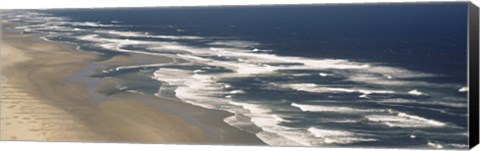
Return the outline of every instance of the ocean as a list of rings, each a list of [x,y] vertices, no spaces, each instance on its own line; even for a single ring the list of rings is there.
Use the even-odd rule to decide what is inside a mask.
[[[91,75],[94,79],[116,79],[118,91],[105,93],[128,92],[167,97],[206,108],[231,112],[235,115],[224,119],[227,124],[253,134],[269,145],[282,146],[376,147],[383,148],[468,148],[467,109],[467,2],[449,3],[358,4],[252,6],[123,8],[89,9],[15,10],[2,12],[2,19],[18,23],[16,29],[26,33],[43,33],[45,40],[74,43],[79,51],[93,51],[102,54],[103,59],[131,53],[172,57],[175,62],[129,66],[116,66]],[[128,78],[130,73],[136,75],[135,79]]]

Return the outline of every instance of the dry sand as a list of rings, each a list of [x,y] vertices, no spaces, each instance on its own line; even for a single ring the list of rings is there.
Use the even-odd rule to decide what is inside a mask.
[[[98,54],[75,50],[72,45],[62,44],[40,40],[38,35],[8,33],[3,30],[1,49],[1,70],[0,133],[0,140],[64,141],[104,142],[170,143],[185,144],[264,144],[253,135],[224,124],[221,119],[229,115],[225,112],[209,110],[172,100],[143,96],[139,94],[118,94],[99,104],[91,100],[91,93],[86,92],[85,84],[65,82],[65,78],[73,75],[87,66],[87,64],[96,58]],[[105,63],[122,62],[122,57],[115,57]],[[173,113],[182,113],[177,116]],[[169,108],[170,111],[162,111]]]

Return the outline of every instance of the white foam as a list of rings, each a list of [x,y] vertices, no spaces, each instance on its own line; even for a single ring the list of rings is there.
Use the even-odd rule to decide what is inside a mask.
[[[224,90],[225,84],[217,82],[218,78],[208,74],[196,74],[192,71],[185,70],[179,69],[161,68],[154,73],[154,78],[160,81],[165,81],[168,85],[176,87],[174,91],[176,97],[188,103],[206,108],[213,109],[218,109],[230,111],[234,106],[229,103],[233,97],[229,92]],[[235,93],[241,93],[241,91],[232,91]]]
[[[316,105],[308,105],[304,104],[292,103],[291,106],[296,107],[302,110],[302,111],[319,112],[331,112],[346,113],[350,113],[369,112],[381,112],[385,110],[369,109],[358,109],[349,107],[335,106]]]
[[[458,92],[467,92],[469,90],[468,87],[463,87],[459,89]]]
[[[276,60],[284,62],[297,63],[301,63],[305,65],[303,66],[295,66],[291,69],[344,69],[342,70],[351,69],[363,69],[370,68],[370,65],[366,64],[362,64],[348,61],[349,60],[335,59],[310,59],[298,57],[286,57],[272,56],[269,58]]]
[[[207,58],[190,55],[177,55],[179,56],[186,60],[195,61],[199,62],[213,66],[220,66],[225,67],[229,69],[235,70],[238,74],[243,75],[244,75],[265,74],[274,72],[277,68],[272,66],[267,66],[269,65],[263,66],[254,64],[247,62],[234,62],[220,61],[207,59]],[[236,75],[231,75],[234,76]]]
[[[316,137],[322,139],[324,143],[329,144],[333,143],[340,144],[345,144],[357,142],[374,141],[376,141],[376,139],[358,137],[355,133],[347,131],[337,130],[321,129],[313,127],[311,127],[307,130],[311,133]]]
[[[253,52],[272,52],[272,50],[266,50],[254,48],[252,51]]]
[[[334,76],[334,74],[323,73],[321,72],[320,71],[319,76],[323,77]]]
[[[248,127],[252,125],[252,123],[248,122],[244,122],[240,121],[236,116],[238,115],[233,115],[235,116],[230,116],[224,119],[223,121],[235,127],[239,127],[243,128],[244,127]]]
[[[307,135],[303,130],[294,128],[287,127],[279,125],[282,122],[289,122],[278,115],[272,114],[272,110],[268,108],[258,104],[251,104],[236,102],[229,102],[234,105],[239,106],[245,109],[242,114],[247,116],[251,118],[251,122],[252,122],[264,131],[257,133],[257,136],[265,142],[270,145],[284,145],[289,144],[295,146],[310,146],[312,145]]]
[[[123,31],[107,30],[97,30],[94,32],[99,33],[105,33],[118,36],[131,37],[140,37],[145,34],[140,32]]]
[[[206,38],[195,36],[181,36],[165,35],[150,35],[152,36],[148,36],[146,37],[155,38],[167,39],[180,40],[184,39],[193,40],[204,39]]]
[[[408,85],[411,83],[407,81],[393,80],[386,80],[384,77],[380,76],[375,75],[377,74],[367,73],[354,73],[353,75],[349,75],[347,76],[349,81],[354,81],[354,82],[371,84],[382,85],[394,86],[397,85]]]
[[[411,134],[410,137],[412,139],[416,138],[416,135]]]
[[[360,98],[369,98],[368,95],[369,94],[363,94],[358,97]]]
[[[306,73],[298,73],[294,74],[291,74],[291,76],[297,77],[306,76],[310,76],[310,74]]]
[[[95,22],[72,22],[73,25],[78,26],[83,26],[98,27],[115,27],[115,25],[103,24]]]
[[[148,33],[140,32],[124,31],[106,30],[97,30],[94,32],[100,33],[104,33],[119,36],[130,37],[134,37],[153,38],[169,39],[176,40],[195,40],[204,39],[204,38],[196,36],[182,36],[164,35],[153,35]]]
[[[324,137],[347,136],[353,136],[354,134],[352,132],[336,130],[332,130],[320,129],[312,127],[307,129],[316,137],[324,138]]]
[[[270,145],[275,146],[311,146],[310,144],[304,143],[299,143],[293,140],[291,140],[282,136],[277,134],[277,133],[263,131],[255,134],[258,137],[264,142]]]
[[[97,40],[97,39],[99,35],[95,34],[88,34],[90,35],[78,36],[77,39],[82,40],[95,42],[99,42],[99,40]]]
[[[209,45],[216,46],[224,46],[240,48],[245,48],[252,47],[260,44],[258,43],[249,41],[233,40],[220,40],[222,41],[217,41],[209,43]]]
[[[418,101],[407,99],[396,98],[394,99],[387,99],[379,101],[376,102],[387,103],[417,103]]]
[[[413,115],[410,115],[406,113],[400,112],[398,114],[399,117],[403,117],[419,121],[422,121],[428,123],[429,125],[436,126],[444,126],[447,124],[434,120],[432,120],[417,116]]]
[[[426,95],[424,93],[419,91],[416,89],[409,91],[408,94],[419,96],[422,95]]]
[[[232,94],[245,94],[246,92],[242,90],[233,90],[228,93]]]
[[[439,84],[426,82],[416,81],[409,81],[404,79],[413,78],[422,78],[435,77],[436,75],[416,71],[412,71],[404,69],[392,67],[383,66],[379,65],[373,65],[367,70],[359,71],[353,72],[355,73],[347,72],[345,74],[349,81],[361,83],[380,85],[395,86],[424,86],[429,85],[427,86],[444,87],[449,87],[452,85]]]
[[[163,56],[167,56],[167,54],[161,54],[152,52],[140,51],[139,51],[124,49],[121,47],[132,45],[150,45],[155,43],[153,42],[144,41],[138,40],[123,39],[105,38],[101,38],[100,35],[96,34],[91,34],[87,35],[81,36],[76,37],[77,39],[97,43],[98,46],[112,51],[127,52],[133,53],[150,55]]]
[[[192,73],[184,70],[165,68],[161,68],[154,72],[154,78],[161,81],[168,82],[169,85],[180,85],[184,84],[184,82],[190,79],[190,74]]]
[[[330,122],[339,123],[358,123],[359,121],[358,120],[348,119],[336,119]]]
[[[443,147],[443,145],[438,143],[434,143],[430,141],[429,142],[428,140],[427,145],[437,149],[442,149]]]
[[[135,90],[127,90],[126,92],[134,93],[141,94],[145,94],[141,91]]]
[[[202,73],[206,71],[198,69],[193,71],[195,73]]]
[[[387,90],[372,90],[368,89],[348,88],[341,88],[329,87],[315,84],[311,83],[296,83],[292,84],[274,84],[274,86],[277,86],[281,88],[287,88],[302,91],[317,93],[324,93],[328,92],[333,93],[363,93],[363,95],[358,96],[360,97],[365,97],[369,94],[391,94],[395,93],[395,91]]]
[[[365,116],[369,121],[378,122],[379,122],[386,125],[390,127],[414,128],[417,127],[441,127],[446,126],[446,124],[435,120],[429,119],[424,118],[419,116],[407,114],[408,113],[398,112],[390,110],[390,115],[369,115]]]
[[[400,99],[396,98],[398,99],[388,99],[379,101],[375,101],[381,103],[399,104],[408,103],[412,104],[413,103],[418,104],[435,105],[441,105],[450,107],[463,108],[468,106],[467,102],[455,102],[449,101],[444,98],[446,100],[440,101],[421,101],[406,99]],[[432,110],[436,110],[434,109],[429,109]],[[442,111],[440,112],[444,112],[444,113],[446,112]]]
[[[231,88],[231,85],[229,84],[225,84],[224,83],[223,88]]]
[[[227,57],[232,58],[236,58],[238,62],[224,61],[219,61],[211,59],[202,59],[194,60],[203,63],[214,64],[234,70],[241,74],[267,74],[277,70],[296,69],[353,69],[363,69],[371,67],[367,64],[361,64],[339,59],[310,59],[299,57],[291,57],[279,56],[271,54],[262,54],[252,53],[248,51],[240,49],[230,48],[209,48],[210,52],[201,48],[190,48],[189,52],[196,54],[206,55]],[[263,63],[292,63],[296,65],[280,66],[272,66],[266,65]],[[182,57],[188,57],[193,58],[187,55]]]
[[[446,145],[451,146],[457,148],[467,148],[470,146],[466,144],[448,144]]]

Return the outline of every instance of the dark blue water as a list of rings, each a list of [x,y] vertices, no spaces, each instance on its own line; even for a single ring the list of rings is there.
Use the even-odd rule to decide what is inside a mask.
[[[137,53],[166,56],[178,60],[171,64],[124,67],[92,76],[96,78],[114,77],[125,81],[122,90],[142,91],[146,94],[174,97],[186,102],[208,108],[225,110],[236,114],[223,120],[231,125],[256,135],[269,145],[342,146],[427,148],[467,148],[467,99],[466,95],[467,53],[467,3],[457,3],[333,5],[261,6],[223,7],[145,8],[49,10],[15,11],[6,13],[5,18],[20,23],[17,29],[27,32],[45,33],[48,40],[73,42],[83,51],[95,51],[103,53],[106,57],[120,54]],[[141,73],[144,77],[132,82],[123,77],[132,73]],[[143,82],[151,79],[158,83]],[[143,86],[137,83],[152,83]]]
[[[224,7],[180,8],[111,9],[46,11],[56,15],[67,16],[73,20],[108,23],[113,20],[121,21],[123,24],[141,26],[133,28],[125,28],[125,30],[141,31],[172,35],[192,35],[230,37],[238,39],[255,41],[264,44],[266,48],[275,48],[275,53],[283,55],[308,56],[308,57],[349,58],[372,61],[381,61],[404,64],[410,68],[426,70],[447,74],[456,68],[466,66],[466,56],[467,14],[466,3],[440,4],[430,4],[406,4],[346,5],[320,5],[286,6]],[[465,80],[466,73],[464,69],[455,72],[461,79]],[[177,32],[177,29],[184,29],[186,32]],[[444,70],[447,66],[450,70]]]

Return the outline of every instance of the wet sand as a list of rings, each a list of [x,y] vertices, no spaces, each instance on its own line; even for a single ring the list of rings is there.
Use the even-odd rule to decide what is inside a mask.
[[[41,40],[38,35],[13,33],[2,29],[1,60],[2,73],[1,80],[0,123],[0,140],[49,141],[115,142],[144,143],[205,144],[265,145],[256,136],[225,124],[222,119],[232,114],[225,112],[206,109],[181,102],[173,99],[161,98],[143,94],[122,92],[111,95],[105,95],[96,90],[103,89],[114,89],[112,81],[92,78],[87,71],[90,67],[121,65],[132,65],[145,63],[134,58],[144,58],[145,56],[130,54],[114,57],[106,60],[98,61],[99,53],[76,50],[73,45]],[[159,57],[146,59],[151,62],[164,63],[170,62],[171,58]]]

